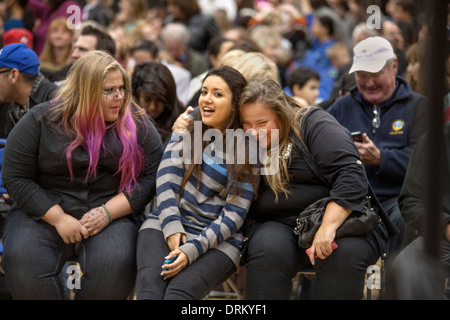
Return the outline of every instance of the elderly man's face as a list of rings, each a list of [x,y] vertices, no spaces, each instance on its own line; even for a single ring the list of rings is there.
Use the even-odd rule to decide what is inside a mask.
[[[377,73],[371,73],[363,71],[356,71],[355,74],[356,83],[359,91],[366,100],[375,105],[379,105],[390,98],[395,90],[396,86],[396,76],[398,68],[397,60],[387,63],[382,70]]]

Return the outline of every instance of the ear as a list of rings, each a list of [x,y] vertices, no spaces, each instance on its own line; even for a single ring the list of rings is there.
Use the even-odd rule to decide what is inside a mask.
[[[392,69],[395,75],[397,75],[398,71],[398,60],[396,57],[393,62]]]
[[[299,95],[299,91],[301,90],[301,86],[297,83],[293,85],[292,88],[292,94],[295,95]]]
[[[20,73],[17,68],[12,68],[8,76],[8,79],[10,79],[11,83],[14,84],[18,82],[19,81]]]

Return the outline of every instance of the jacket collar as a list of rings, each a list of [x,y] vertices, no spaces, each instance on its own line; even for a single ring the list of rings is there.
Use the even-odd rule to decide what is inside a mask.
[[[408,98],[412,92],[409,84],[404,78],[400,76],[396,76],[396,82],[397,86],[394,92],[390,98],[379,105],[380,109],[381,108],[392,105],[394,103],[404,99]],[[360,103],[368,106],[373,107],[373,104],[364,99],[356,86],[351,89],[350,93],[354,99]]]

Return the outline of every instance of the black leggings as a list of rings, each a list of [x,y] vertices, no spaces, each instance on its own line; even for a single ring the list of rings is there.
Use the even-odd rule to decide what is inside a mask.
[[[261,224],[252,236],[249,243],[248,251],[246,279],[246,299],[263,300],[289,299],[292,286],[291,280],[300,270],[311,264],[305,252],[298,247],[292,228],[277,222],[269,221]],[[337,239],[338,248],[325,260],[316,259],[314,268],[318,277],[314,284],[314,294],[313,299],[361,299],[363,295],[365,276],[368,266],[375,264],[378,258],[378,252],[375,240],[370,236],[365,238],[359,237],[350,237]]]
[[[236,271],[236,267],[232,261],[227,255],[220,251],[215,249],[211,249],[185,268],[178,274],[174,277],[166,280],[160,275],[164,257],[168,255],[170,251],[165,241],[161,231],[153,229],[144,229],[139,232],[137,248],[137,264],[138,270],[136,288],[138,300],[201,300],[213,289],[224,282]]]

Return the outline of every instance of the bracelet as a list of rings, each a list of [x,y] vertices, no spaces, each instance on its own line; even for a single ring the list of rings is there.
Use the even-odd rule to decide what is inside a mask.
[[[102,206],[106,212],[109,218],[110,224],[112,222],[112,218],[110,213],[107,208],[103,203]]]

